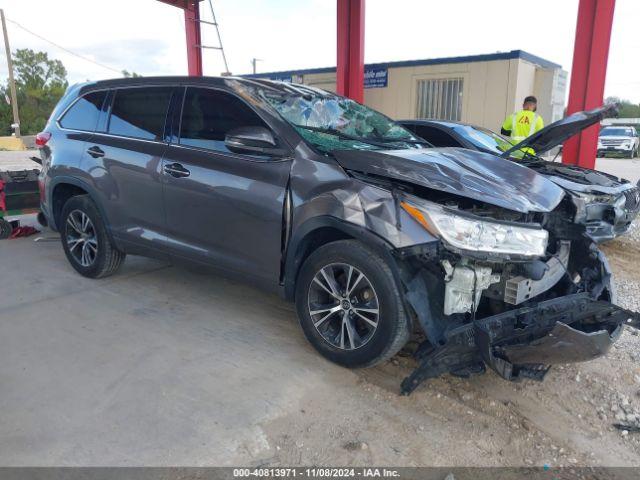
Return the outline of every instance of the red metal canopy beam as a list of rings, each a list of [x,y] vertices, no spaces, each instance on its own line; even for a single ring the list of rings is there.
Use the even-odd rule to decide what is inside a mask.
[[[337,0],[337,58],[336,81],[337,93],[348,97],[359,102],[363,103],[364,73],[364,42],[365,12],[365,0]]]
[[[580,0],[577,21],[573,62],[567,111],[568,116],[578,111],[587,110],[600,106],[603,102],[607,66],[611,32],[615,5],[615,0]],[[596,124],[566,142],[563,149],[563,163],[578,165],[589,168],[594,168],[597,149],[597,140],[600,126]]]
[[[188,73],[191,76],[203,76],[203,71],[200,21],[199,2],[202,0],[157,0],[163,3],[169,4],[184,10],[187,51]]]

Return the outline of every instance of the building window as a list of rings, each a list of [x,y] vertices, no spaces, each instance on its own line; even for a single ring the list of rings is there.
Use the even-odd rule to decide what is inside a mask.
[[[448,78],[446,79],[437,79],[419,80],[417,86],[417,110],[416,114],[417,118],[429,118],[447,120],[460,121],[462,117],[462,99],[464,78]]]

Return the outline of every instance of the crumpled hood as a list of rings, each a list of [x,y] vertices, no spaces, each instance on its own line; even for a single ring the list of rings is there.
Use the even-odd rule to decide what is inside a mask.
[[[613,193],[633,188],[633,186],[628,180],[622,179],[606,173],[578,166],[546,161],[538,158],[526,158],[515,161],[536,171],[541,174],[548,176],[551,180],[565,188],[577,191],[600,191],[604,193]]]
[[[605,118],[609,117],[616,116],[618,112],[618,105],[614,103],[601,106],[592,110],[577,112],[569,116],[555,122],[545,127],[514,146],[502,154],[503,158],[508,158],[512,152],[520,150],[524,148],[532,148],[538,155],[548,151],[564,142],[568,139]]]
[[[530,169],[491,154],[459,148],[430,148],[375,151],[353,150],[337,150],[332,153],[340,165],[345,169],[394,179],[477,200],[522,213],[551,211],[558,205],[564,194],[562,189],[549,180]]]

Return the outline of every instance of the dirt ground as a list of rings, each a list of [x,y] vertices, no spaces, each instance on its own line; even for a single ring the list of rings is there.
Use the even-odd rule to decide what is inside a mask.
[[[381,367],[358,372],[358,387],[310,392],[300,403],[297,411],[274,419],[262,425],[266,442],[276,448],[264,460],[265,464],[308,464],[435,466],[467,465],[488,466],[640,466],[640,433],[620,431],[612,424],[638,420],[640,411],[640,337],[628,328],[608,356],[589,363],[558,366],[551,370],[544,382],[527,381],[518,384],[508,383],[492,373],[466,380],[449,376],[430,381],[409,397],[397,396],[398,380],[410,371],[413,359],[398,357]],[[640,225],[636,225],[631,234],[604,246],[614,270],[622,306],[638,309],[640,300]]]

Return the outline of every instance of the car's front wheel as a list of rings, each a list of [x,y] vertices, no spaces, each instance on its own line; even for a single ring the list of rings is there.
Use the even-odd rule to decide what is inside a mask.
[[[386,260],[360,242],[352,240],[332,242],[321,247],[308,257],[301,269],[296,286],[296,306],[301,326],[308,340],[326,358],[341,365],[352,368],[372,366],[393,356],[406,344],[410,333],[410,324],[397,283]]]
[[[116,249],[107,235],[105,223],[96,206],[88,195],[73,196],[65,203],[61,215],[61,221],[59,227],[63,248],[68,260],[74,269],[82,275],[91,278],[100,278],[113,274],[121,265],[125,258],[125,254]]]

